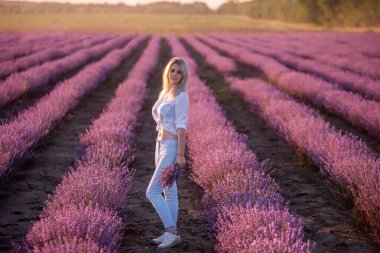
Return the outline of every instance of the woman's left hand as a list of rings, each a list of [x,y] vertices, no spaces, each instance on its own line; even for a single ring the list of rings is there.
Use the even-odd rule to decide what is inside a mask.
[[[180,168],[184,168],[186,165],[186,161],[184,156],[177,155],[177,157],[175,161],[175,163],[177,163],[182,167]]]

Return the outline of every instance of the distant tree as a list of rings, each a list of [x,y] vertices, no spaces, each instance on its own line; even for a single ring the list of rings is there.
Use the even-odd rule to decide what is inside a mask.
[[[238,14],[247,15],[253,18],[279,20],[294,22],[308,22],[320,25],[328,26],[335,25],[364,26],[373,25],[380,25],[380,0],[253,0],[248,2],[238,3],[240,2],[230,0],[222,5],[217,9],[217,13],[226,14]]]
[[[241,12],[241,10],[239,10],[239,2],[238,2],[235,0],[229,0],[229,1],[223,4],[217,9],[217,13],[222,14],[240,14]]]
[[[186,13],[191,14],[211,14],[213,13],[204,2],[195,2],[191,4],[184,4],[182,8],[184,8],[186,11],[187,9]]]
[[[198,2],[183,4],[176,2],[161,2],[132,6],[126,5],[121,2],[117,4],[81,4],[59,3],[48,2],[42,3],[30,2],[0,1],[0,13],[152,13],[165,14],[169,13],[178,14],[210,14],[214,13],[223,14],[227,14],[246,15],[250,17],[260,19],[281,20],[291,22],[307,22],[327,26],[376,26],[380,25],[380,0],[255,0],[243,2],[236,0],[230,0],[221,5],[216,11],[210,10],[206,4],[202,2]]]

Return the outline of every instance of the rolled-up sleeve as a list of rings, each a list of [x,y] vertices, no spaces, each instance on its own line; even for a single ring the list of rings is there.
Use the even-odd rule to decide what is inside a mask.
[[[178,98],[175,104],[175,122],[176,130],[178,130],[180,128],[187,129],[188,121],[189,102],[189,98],[187,93],[186,92],[182,92]]]

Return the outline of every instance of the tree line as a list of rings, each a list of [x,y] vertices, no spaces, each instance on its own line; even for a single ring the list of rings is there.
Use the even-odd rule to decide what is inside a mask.
[[[131,6],[122,3],[116,4],[83,4],[55,3],[43,2],[45,3],[0,1],[0,13],[135,13],[140,14],[145,13],[156,14],[154,13],[165,14],[227,14],[246,15],[250,17],[258,19],[277,20],[292,22],[302,22],[311,23],[324,26],[348,26],[359,27],[376,26],[380,25],[380,0],[254,0],[246,2],[240,2],[237,0],[230,0],[223,4],[216,10],[211,10],[204,2],[196,2],[187,4],[183,4],[175,2],[161,2]]]
[[[291,22],[304,22],[327,26],[352,26],[356,27],[380,25],[380,0],[256,0],[242,3],[231,0],[218,8],[217,12],[224,14],[240,14],[249,16],[253,18],[275,20],[279,20]]]

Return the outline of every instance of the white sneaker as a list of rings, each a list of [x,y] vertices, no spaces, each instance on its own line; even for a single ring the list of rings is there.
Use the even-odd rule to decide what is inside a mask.
[[[163,241],[166,235],[166,233],[165,231],[162,235],[157,238],[152,239],[151,242],[155,244],[161,244]]]
[[[163,242],[157,247],[160,248],[168,248],[172,247],[176,245],[182,241],[180,236],[177,234],[178,235],[174,235],[171,233],[167,232],[163,233],[165,234]]]

